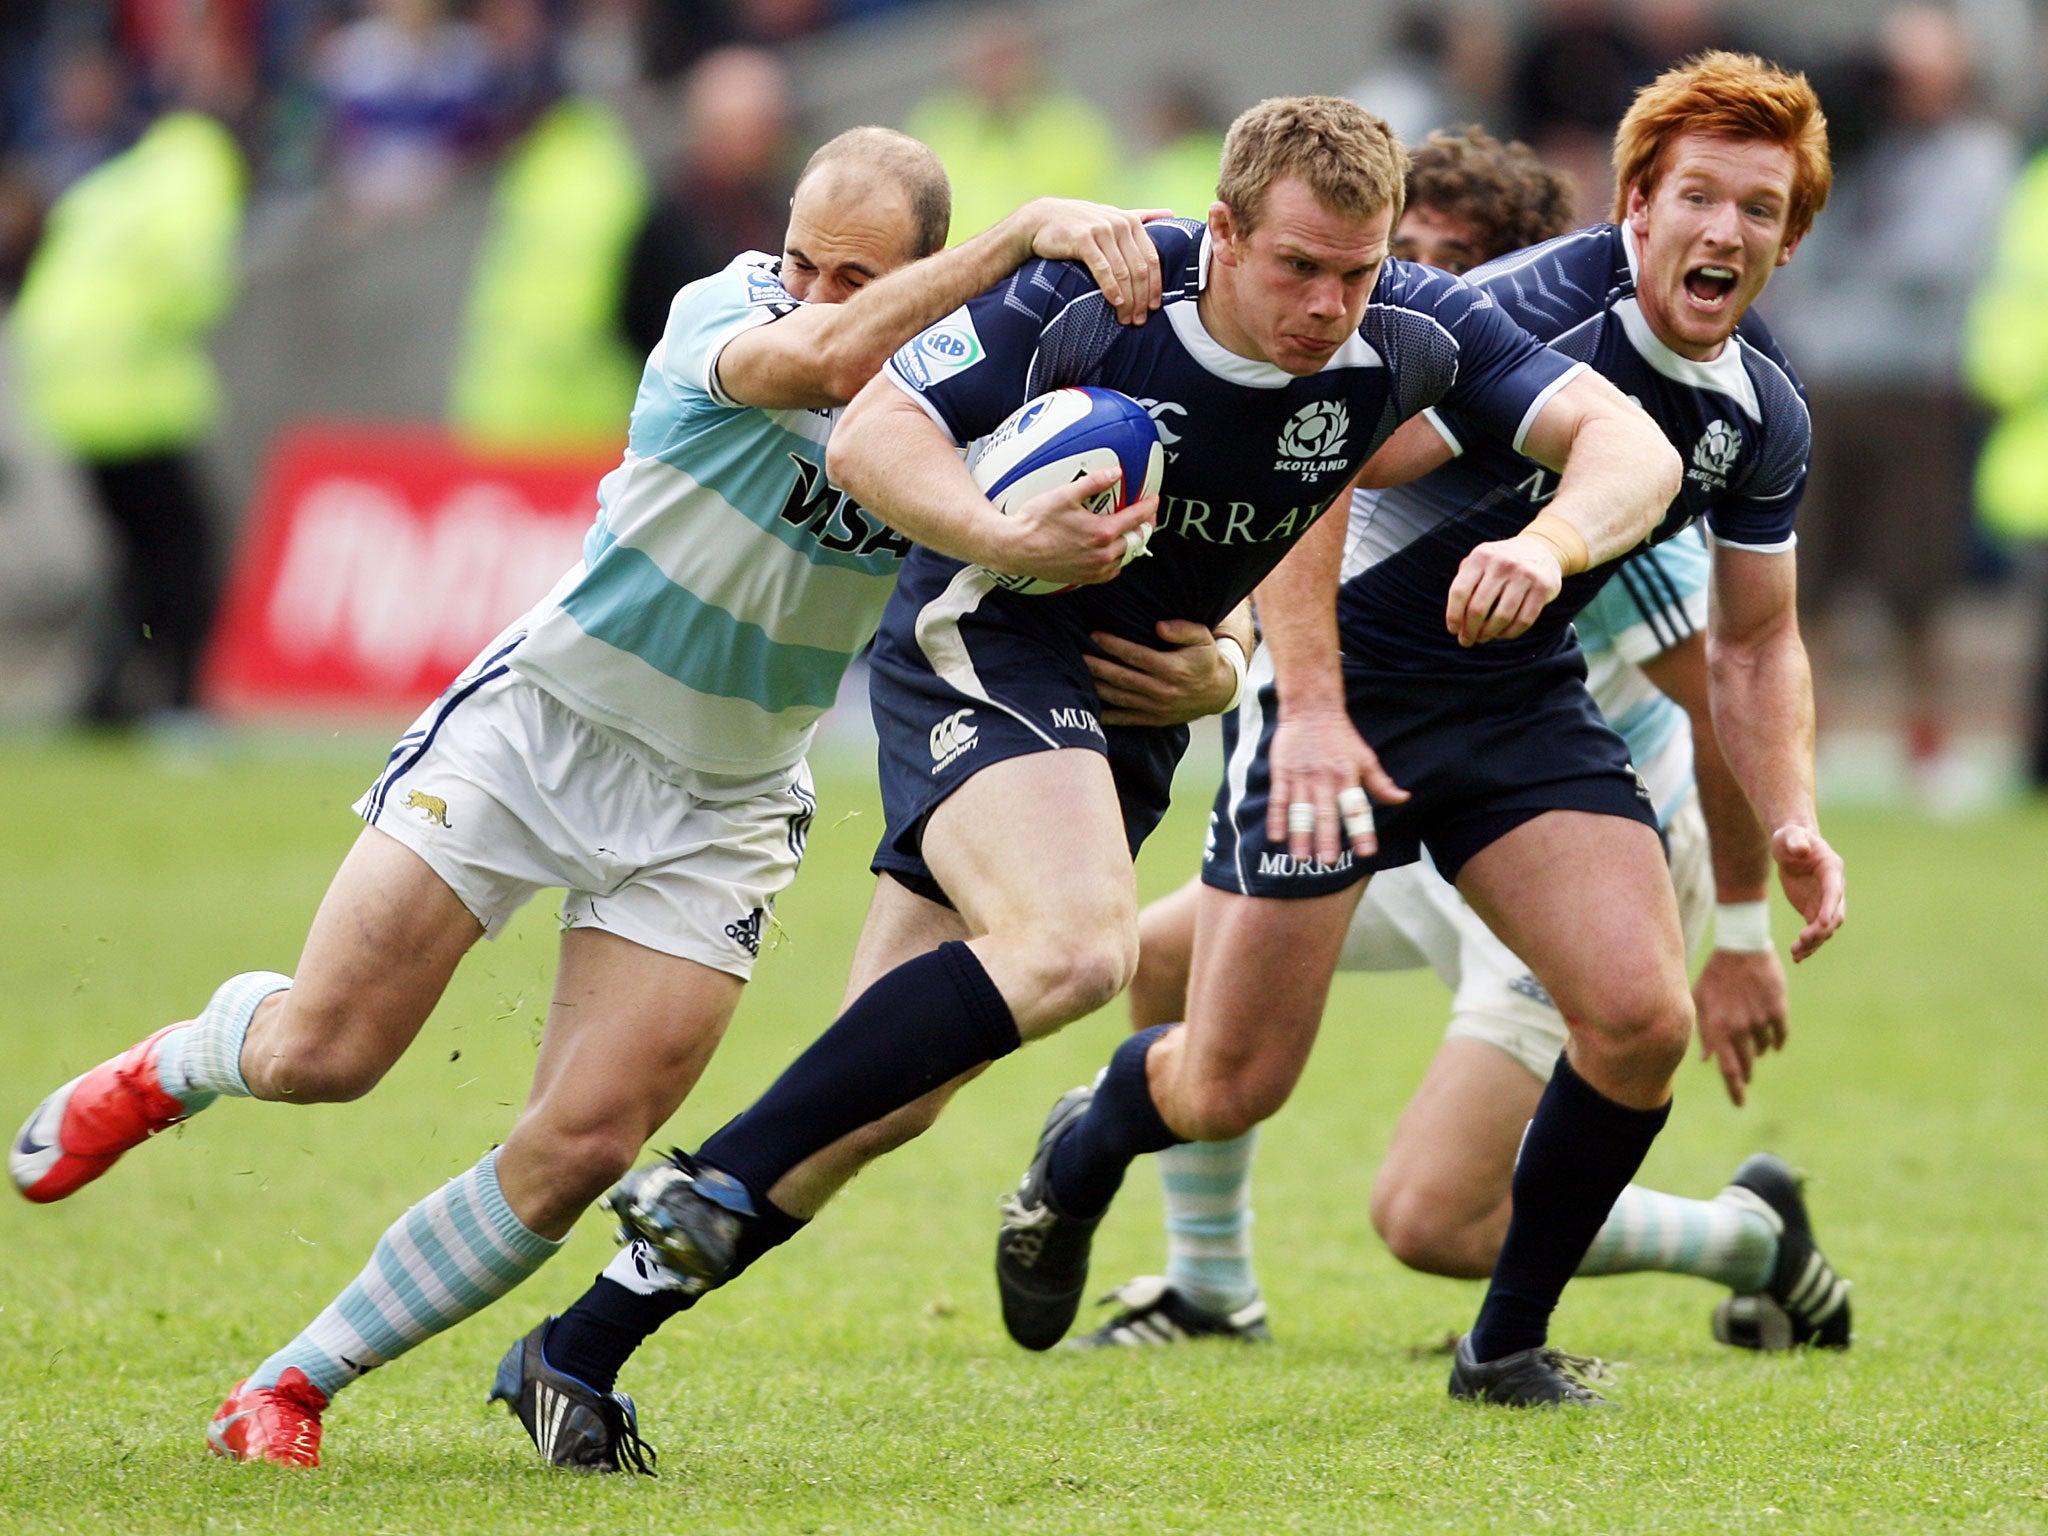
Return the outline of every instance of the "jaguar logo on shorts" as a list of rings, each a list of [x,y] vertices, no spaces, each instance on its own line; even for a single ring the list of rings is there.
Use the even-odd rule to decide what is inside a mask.
[[[1304,474],[1315,474],[1343,466],[1342,454],[1349,428],[1348,409],[1341,400],[1311,401],[1299,409],[1282,427],[1278,447],[1282,458],[1274,465],[1277,470],[1294,470]]]
[[[446,828],[450,825],[447,818],[447,805],[444,799],[415,790],[409,793],[405,804],[407,809],[415,809],[421,811],[428,822]]]
[[[960,756],[975,746],[978,728],[968,722],[968,717],[975,712],[971,707],[954,712],[939,721],[930,731],[929,744],[934,764],[932,771],[936,775]]]
[[[725,926],[727,936],[743,947],[752,956],[758,957],[765,910],[758,908],[734,923]]]

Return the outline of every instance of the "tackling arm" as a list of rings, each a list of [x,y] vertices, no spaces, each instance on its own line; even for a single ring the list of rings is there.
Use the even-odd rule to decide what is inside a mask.
[[[907,537],[942,554],[1003,572],[1067,584],[1094,584],[1112,579],[1122,568],[1128,549],[1125,536],[1153,522],[1157,496],[1144,498],[1117,512],[1098,516],[1088,510],[1088,501],[1120,480],[1119,469],[1100,470],[1015,506],[1008,516],[997,511],[973,481],[954,443],[918,403],[882,374],[869,383],[847,408],[827,445],[827,473],[831,481]]]
[[[1768,555],[1715,543],[1708,647],[1713,723],[1727,762],[1770,837],[1770,849],[1786,894],[1806,922],[1791,951],[1796,962],[1809,956],[1837,930],[1846,914],[1843,861],[1820,835],[1813,787],[1814,715],[1810,668],[1798,627],[1795,605],[1795,556],[1789,552]]]
[[[850,401],[900,346],[1015,270],[1032,256],[1083,261],[1124,323],[1139,323],[1160,303],[1161,279],[1157,250],[1143,227],[1148,218],[1161,216],[1066,199],[1039,199],[964,244],[914,262],[864,286],[842,304],[806,304],[776,322],[746,330],[727,344],[716,363],[720,386],[734,401],[770,409],[834,407]]]

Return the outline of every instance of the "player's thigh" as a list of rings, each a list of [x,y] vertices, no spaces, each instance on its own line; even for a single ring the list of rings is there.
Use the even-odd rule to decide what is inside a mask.
[[[1514,1166],[1522,1134],[1541,1097],[1543,1082],[1526,1064],[1493,1045],[1469,1038],[1446,1038],[1399,1119],[1372,1193],[1375,1226],[1401,1261],[1433,1272],[1477,1276],[1487,1273],[1506,1225]]]
[[[857,944],[841,1004],[841,1011],[885,973],[948,942],[965,940],[972,936],[965,919],[955,910],[914,891],[889,874],[879,874]]]
[[[1717,894],[1712,865],[1710,839],[1697,795],[1689,793],[1679,804],[1664,829],[1670,874],[1677,902],[1688,965],[1701,958],[1712,921]]]
[[[1175,1129],[1204,1140],[1232,1137],[1273,1113],[1291,1092],[1313,1045],[1353,908],[1366,887],[1361,883],[1320,896],[1295,899],[1246,897],[1203,886],[1199,900],[1185,1023],[1162,1040],[1151,1071],[1156,1090]]]
[[[560,960],[526,1114],[574,1131],[613,1125],[636,1148],[674,1112],[701,1074],[726,1031],[744,986],[743,978],[682,956],[663,953],[598,929],[570,929],[562,935]]]
[[[1195,925],[1203,888],[1199,880],[1191,880],[1174,892],[1146,905],[1139,914],[1139,967],[1129,992],[1133,1027],[1137,1030],[1185,1019],[1189,976],[1193,957]]]
[[[971,777],[935,809],[922,837],[922,858],[976,936],[972,948],[1012,1010],[1020,1034],[1031,1039],[1105,1004],[1127,985],[1137,960],[1136,884],[1123,816],[1108,761],[1088,750],[1051,750],[999,760]]]
[[[1135,879],[1115,784],[1106,758],[1092,751],[1046,750],[1000,760],[972,776],[933,811],[923,837],[923,853],[933,872],[972,930],[983,934],[1020,923],[1047,923],[1079,929],[1106,918],[1135,922]]]
[[[355,1071],[380,1075],[408,1046],[440,998],[460,959],[482,934],[483,927],[448,883],[413,850],[372,826],[359,834],[321,901],[290,988],[264,1009],[254,1032],[261,1050],[282,1058],[350,1057]]]
[[[1457,889],[1505,945],[1528,964],[1566,1019],[1600,1028],[1632,1029],[1669,1011],[1686,990],[1683,945],[1675,896],[1660,840],[1654,829],[1630,818],[1559,809],[1539,814],[1491,842],[1463,863]]]

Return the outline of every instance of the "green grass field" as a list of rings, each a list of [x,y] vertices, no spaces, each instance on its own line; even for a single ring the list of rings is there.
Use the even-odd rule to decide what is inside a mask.
[[[1002,1337],[989,1270],[996,1212],[1054,1095],[1096,1070],[1122,1027],[1110,1012],[1002,1064],[927,1139],[872,1170],[800,1241],[660,1335],[627,1370],[663,1470],[657,1481],[553,1473],[484,1390],[507,1341],[574,1297],[611,1252],[604,1221],[587,1219],[561,1258],[496,1309],[370,1377],[332,1408],[320,1472],[232,1466],[206,1455],[202,1430],[224,1391],[351,1278],[390,1219],[501,1137],[523,1096],[552,966],[551,908],[475,954],[407,1060],[363,1103],[302,1110],[225,1102],[63,1206],[0,1205],[0,1532],[1151,1532],[1895,1532],[2048,1529],[2048,1240],[2048,813],[2034,808],[1956,827],[1860,812],[1830,820],[1850,869],[1851,923],[1796,976],[1793,1052],[1766,1063],[1749,1110],[1732,1110],[1708,1067],[1690,1065],[1644,1181],[1709,1194],[1748,1150],[1771,1147],[1805,1168],[1827,1252],[1856,1283],[1857,1345],[1843,1357],[1757,1358],[1718,1348],[1705,1327],[1716,1289],[1661,1275],[1581,1282],[1567,1296],[1554,1336],[1565,1347],[1623,1362],[1616,1414],[1514,1414],[1449,1403],[1441,1341],[1470,1322],[1479,1288],[1403,1272],[1371,1236],[1366,1197],[1392,1118],[1434,1047],[1446,1001],[1428,977],[1343,979],[1308,1078],[1261,1150],[1259,1237],[1275,1346],[1029,1357]],[[292,966],[313,906],[354,829],[346,807],[382,756],[379,742],[217,748],[195,756],[21,742],[0,748],[0,1121],[9,1133],[46,1090],[161,1023],[191,1014],[230,972]],[[692,1142],[748,1099],[828,1021],[865,897],[877,807],[859,768],[825,775],[810,861],[729,1042],[673,1133]],[[1161,1263],[1156,1187],[1141,1171],[1097,1245],[1102,1288]],[[1209,786],[1198,769],[1140,870],[1152,894],[1190,872]]]

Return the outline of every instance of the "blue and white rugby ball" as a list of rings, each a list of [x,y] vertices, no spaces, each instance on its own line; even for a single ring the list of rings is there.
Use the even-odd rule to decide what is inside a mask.
[[[1029,400],[976,446],[967,464],[976,484],[1000,511],[1098,470],[1118,469],[1122,476],[1096,498],[1089,509],[1099,515],[1115,512],[1157,491],[1163,474],[1163,453],[1154,422],[1141,405],[1117,391],[1094,387],[1069,387]],[[1071,589],[1066,585],[1030,577],[992,573],[997,586],[1018,593],[1053,593]],[[1146,537],[1133,538],[1124,560],[1125,565],[1145,551]]]

